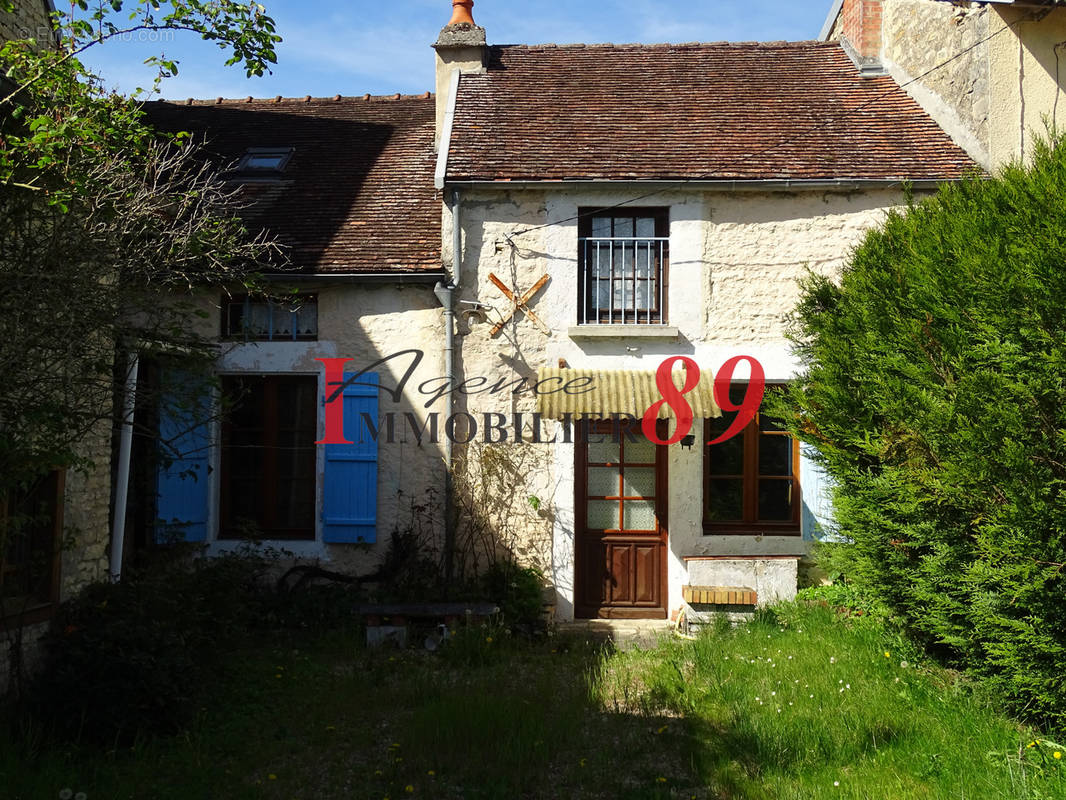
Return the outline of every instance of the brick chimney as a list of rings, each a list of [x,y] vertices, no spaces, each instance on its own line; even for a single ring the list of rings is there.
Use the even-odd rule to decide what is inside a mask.
[[[463,73],[481,73],[485,72],[486,52],[486,38],[485,29],[476,25],[472,16],[473,0],[452,0],[453,11],[452,18],[441,31],[438,40],[433,46],[436,51],[436,127],[435,146],[439,144],[450,99],[452,83],[452,74],[456,69]]]
[[[882,40],[882,0],[844,0],[840,15],[840,27],[841,39],[846,50],[864,75],[885,75],[881,60]]]

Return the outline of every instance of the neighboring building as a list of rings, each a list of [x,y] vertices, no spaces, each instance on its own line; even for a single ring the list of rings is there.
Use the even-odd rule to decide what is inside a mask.
[[[207,135],[210,151],[252,205],[245,216],[249,226],[266,228],[286,249],[291,265],[274,278],[278,293],[293,292],[292,301],[273,303],[220,293],[202,299],[209,315],[198,323],[198,333],[221,340],[218,367],[224,390],[244,398],[228,422],[200,425],[167,415],[159,421],[164,447],[177,461],[156,466],[151,448],[134,451],[134,473],[143,481],[132,490],[128,532],[133,548],[173,536],[205,543],[212,554],[239,544],[250,531],[300,558],[322,560],[360,570],[380,562],[395,527],[403,526],[429,486],[443,487],[440,443],[422,445],[401,428],[394,442],[348,454],[317,446],[324,417],[322,358],[344,357],[365,366],[396,350],[419,348],[426,354],[410,383],[415,385],[443,373],[441,312],[432,289],[444,276],[440,259],[440,202],[433,184],[434,101],[428,92],[421,96],[351,97],[224,101],[154,102],[145,107],[157,126]],[[359,425],[363,411],[377,419],[378,391],[356,386],[345,400],[351,425]],[[406,360],[375,371],[384,386],[399,383],[409,365]],[[408,395],[398,412],[424,417],[426,412]],[[146,381],[166,380],[159,361],[147,365]]]
[[[1062,87],[1066,76],[1061,61],[1066,52],[1066,6],[1057,0],[992,0],[988,2],[949,2],[945,0],[835,0],[821,33],[822,40],[840,40],[853,59],[869,74],[891,74],[980,165],[988,169],[1030,156],[1032,136],[1045,134],[1046,124],[1061,126],[1066,117]]]
[[[33,520],[16,535],[0,537],[6,540],[6,547],[0,549],[0,692],[4,691],[15,640],[21,638],[21,657],[32,662],[35,642],[43,632],[58,603],[70,597],[85,586],[108,576],[108,559],[111,474],[111,408],[100,411],[102,419],[83,436],[77,447],[79,457],[93,465],[87,469],[61,469],[42,475],[34,485],[0,498],[0,518],[22,517]],[[50,15],[55,10],[51,0],[16,0],[14,13],[0,13],[0,43],[9,39],[34,39],[46,46],[57,46]]]
[[[14,0],[14,10],[10,12],[0,11],[0,42],[19,39],[33,39],[46,46],[54,46],[57,40],[51,16],[56,11],[53,0]]]

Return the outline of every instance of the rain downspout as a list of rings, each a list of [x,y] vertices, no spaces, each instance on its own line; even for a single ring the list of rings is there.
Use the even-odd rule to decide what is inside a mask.
[[[444,370],[449,386],[455,386],[455,292],[460,288],[462,255],[461,212],[461,199],[459,190],[452,191],[452,260],[451,279],[447,287],[438,281],[433,291],[444,308]],[[446,587],[451,588],[454,568],[455,520],[453,520],[454,506],[452,498],[453,484],[452,478],[453,442],[445,435],[444,440],[445,482],[445,535],[444,550]],[[445,419],[451,418],[454,410],[454,392],[447,392],[446,397]]]
[[[132,442],[133,427],[139,366],[139,357],[136,351],[131,351],[128,357],[127,373],[123,396],[123,411],[119,447],[119,459],[111,540],[110,567],[111,581],[118,582],[121,578],[124,550],[124,542],[128,495]]]

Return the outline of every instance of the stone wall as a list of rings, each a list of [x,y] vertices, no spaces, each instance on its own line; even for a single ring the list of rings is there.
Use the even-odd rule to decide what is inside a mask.
[[[46,46],[54,46],[55,40],[46,5],[46,0],[14,0],[15,8],[13,12],[0,12],[0,41],[19,39],[33,39]]]
[[[111,494],[111,420],[105,419],[95,425],[78,446],[79,455],[93,465],[82,470],[71,469],[66,472],[63,516],[65,541],[61,554],[61,600],[66,600],[90,583],[107,579],[109,572],[110,516]]]
[[[882,58],[893,77],[905,88],[957,143],[984,167],[990,166],[990,117],[989,43],[984,41],[991,31],[990,26],[1002,26],[999,18],[984,5],[974,4],[964,7],[928,0],[887,0],[884,4]],[[931,73],[932,69],[960,53],[965,53]]]

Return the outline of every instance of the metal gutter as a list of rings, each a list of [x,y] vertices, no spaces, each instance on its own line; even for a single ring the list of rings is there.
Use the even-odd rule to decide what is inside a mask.
[[[445,187],[448,154],[450,149],[461,71],[457,68],[452,70],[448,102],[440,141],[438,145],[438,153],[434,181],[435,188],[439,190]]]
[[[311,280],[326,282],[345,283],[352,283],[356,282],[385,284],[394,283],[423,283],[430,284],[438,282],[448,276],[443,270],[423,273],[391,273],[381,272],[347,273],[274,273],[261,275],[265,280],[277,282]]]
[[[627,179],[501,180],[451,180],[446,183],[451,187],[481,188],[485,187],[531,189],[545,189],[559,187],[597,188],[638,186],[644,189],[680,189],[688,187],[720,191],[777,191],[858,190],[876,188],[893,188],[908,185],[917,189],[933,189],[944,183],[958,182],[959,178],[923,179],[900,178],[874,179],[840,178],[832,179],[694,179],[662,180]]]
[[[449,284],[438,282],[433,290],[444,310],[444,342],[445,376],[451,386],[455,386],[455,298],[461,282],[462,252],[461,207],[461,192],[457,189],[452,190],[452,233],[453,237],[452,274]],[[453,449],[451,439],[445,435],[443,443],[445,467],[445,540],[444,547],[446,587],[450,587],[454,569],[454,558],[455,526],[453,518],[452,482]],[[446,414],[449,419],[454,414],[454,392],[446,394]],[[453,87],[458,81],[453,80]]]

